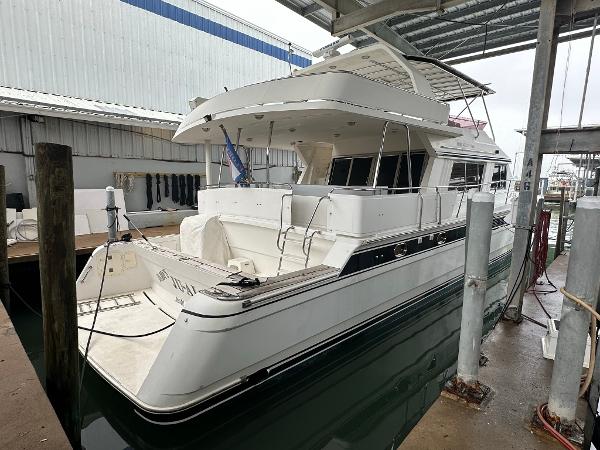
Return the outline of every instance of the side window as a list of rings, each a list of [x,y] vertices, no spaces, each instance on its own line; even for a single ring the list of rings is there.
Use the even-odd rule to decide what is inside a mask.
[[[350,170],[350,175],[348,181],[348,186],[366,186],[368,181],[371,169],[373,158],[371,157],[358,157],[353,159],[352,164]]]
[[[411,175],[413,188],[421,185],[421,180],[425,163],[425,153],[411,153]],[[398,178],[397,187],[401,188],[405,188],[409,186],[407,153],[404,153],[401,160],[400,171]],[[402,191],[407,193],[408,191]]]
[[[494,167],[494,171],[492,177],[492,188],[502,189],[506,189],[507,171],[507,166],[504,164],[496,164]]]
[[[454,187],[450,189],[463,190],[465,185],[479,185],[482,183],[483,177],[484,164],[459,162],[454,162],[452,169],[448,185]]]
[[[329,185],[345,186],[347,181],[350,167],[351,163],[351,158],[336,158],[332,160],[332,166],[330,175],[329,180]]]
[[[366,186],[370,175],[373,157],[348,157],[346,158],[337,158],[333,159],[328,185],[345,186]]]

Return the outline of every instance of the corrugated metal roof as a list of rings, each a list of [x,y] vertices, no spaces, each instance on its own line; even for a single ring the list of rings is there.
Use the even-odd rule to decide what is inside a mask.
[[[400,14],[383,21],[388,27],[424,54],[437,59],[448,60],[474,54],[478,57],[483,57],[492,50],[502,47],[529,42],[536,39],[539,15],[540,0],[470,0],[440,11]],[[329,31],[332,29],[333,14],[313,0],[276,0]],[[590,36],[590,28],[593,24],[593,13],[588,12],[577,18],[576,22],[563,24],[560,29],[561,33],[573,31],[573,38]],[[356,45],[360,47],[373,43],[374,39],[359,31],[352,32]],[[375,4],[381,0],[359,0],[364,7]],[[303,15],[302,11],[312,11]]]
[[[99,122],[107,122],[111,123],[165,129],[176,129],[184,117],[183,115],[97,101],[77,98],[0,86],[0,110],[19,112],[29,114],[42,115]]]

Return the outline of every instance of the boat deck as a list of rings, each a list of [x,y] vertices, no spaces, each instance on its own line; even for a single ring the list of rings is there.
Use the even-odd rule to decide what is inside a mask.
[[[13,264],[27,262],[37,262],[39,258],[39,248],[37,242],[19,242],[8,247],[8,260],[9,264]],[[87,255],[92,253],[94,249],[106,242],[107,238],[107,233],[96,233],[92,234],[75,236],[75,250],[77,255]],[[179,234],[179,225],[168,225],[158,227],[142,228],[141,230],[147,238],[175,234]],[[139,233],[135,230],[130,230],[125,232],[120,232],[119,236],[129,231],[134,238],[139,238]]]
[[[531,429],[530,421],[538,404],[547,402],[552,371],[553,361],[544,359],[542,354],[541,339],[547,332],[544,328],[525,320],[519,325],[503,320],[482,344],[482,351],[490,360],[480,370],[480,380],[492,388],[494,394],[489,403],[479,411],[442,396],[430,408],[400,446],[400,450],[425,449],[470,449],[493,448],[561,449],[561,445],[547,434]],[[564,286],[569,255],[560,255],[548,269],[549,278],[558,287]],[[558,292],[539,296],[544,305],[552,317],[560,317],[563,296]],[[523,313],[545,324],[546,317],[532,294],[527,293],[524,299]],[[578,417],[584,417],[585,403],[580,399]],[[540,290],[547,289],[543,285]]]
[[[167,328],[157,333],[153,332],[167,327],[175,321],[174,311],[169,312],[159,306],[159,296],[149,288],[138,292],[102,298],[94,330],[102,332],[131,336],[153,333],[147,336],[127,339],[98,333],[94,333],[90,342],[88,358],[98,367],[105,369],[115,378],[115,382],[121,385],[133,395],[137,393],[166,338],[172,329]],[[96,299],[78,301],[78,324],[83,327],[91,328],[97,303]],[[84,353],[89,334],[88,331],[79,329],[79,348]],[[110,345],[101,345],[108,340]],[[122,309],[128,310],[124,315]]]

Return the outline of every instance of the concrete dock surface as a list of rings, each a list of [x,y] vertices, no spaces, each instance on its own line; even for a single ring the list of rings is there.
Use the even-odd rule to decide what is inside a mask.
[[[559,449],[564,448],[548,434],[530,429],[530,421],[538,404],[547,402],[548,398],[553,361],[544,359],[542,354],[541,339],[546,333],[545,328],[525,320],[518,325],[508,321],[501,321],[483,342],[482,351],[489,359],[486,365],[480,368],[480,381],[492,388],[494,394],[489,403],[478,410],[442,396],[430,408],[400,446],[400,450],[425,449],[517,449]],[[548,267],[548,276],[557,288],[564,286],[569,255],[561,255]],[[523,313],[546,325],[546,316],[532,294],[527,293],[524,300]],[[559,318],[562,304],[562,295],[558,292],[538,296],[552,317]],[[577,417],[583,419],[585,404],[580,399]],[[550,285],[545,284],[536,288],[541,291],[552,289]]]
[[[0,377],[2,381],[0,385],[0,449],[70,449],[71,447],[68,440],[32,365],[16,333],[12,323],[3,305],[0,302]]]

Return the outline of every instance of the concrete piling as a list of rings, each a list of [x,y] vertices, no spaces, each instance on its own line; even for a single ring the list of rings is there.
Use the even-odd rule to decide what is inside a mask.
[[[72,151],[70,147],[56,144],[37,143],[35,149],[36,185],[38,205],[38,229],[40,280],[43,318],[44,356],[46,392],[73,447],[81,448],[81,427],[79,403],[79,365],[76,296],[75,234],[74,227],[74,189]]]
[[[580,308],[568,299],[564,298],[561,312],[560,327],[552,376],[548,406],[550,414],[560,417],[562,422],[569,422],[575,419],[578,394],[590,319],[590,313]],[[572,243],[566,281],[566,291],[588,303],[595,309],[600,287],[600,265],[597,258],[600,253],[600,227],[596,224],[600,223],[600,198],[596,197],[580,198],[577,206]]]
[[[117,233],[118,229],[117,224],[117,214],[118,212],[115,208],[115,200],[114,187],[110,186],[105,188],[106,192],[106,198],[107,206],[106,204],[107,217],[108,239],[111,243],[117,240]]]
[[[478,377],[480,350],[483,322],[483,311],[486,291],[493,217],[494,195],[486,192],[477,192],[473,194],[468,227],[468,244],[467,259],[465,263],[465,274],[463,304],[457,373],[457,378],[466,383],[473,383],[477,381]]]

